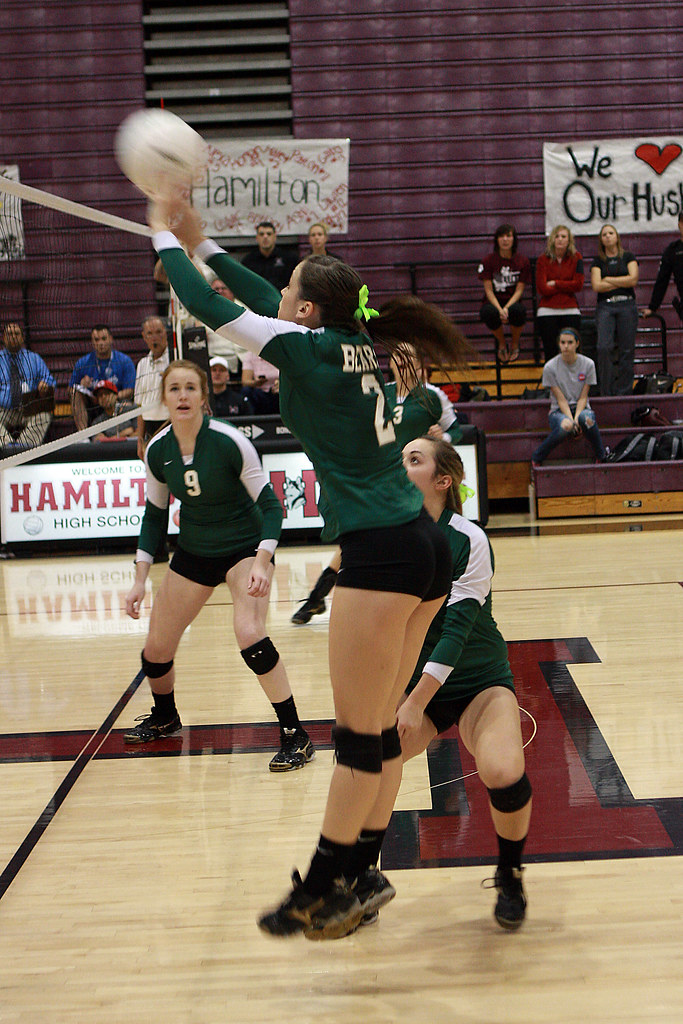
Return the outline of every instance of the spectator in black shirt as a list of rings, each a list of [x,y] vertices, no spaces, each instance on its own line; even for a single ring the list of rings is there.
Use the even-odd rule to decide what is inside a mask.
[[[281,249],[276,245],[277,237],[274,225],[270,222],[263,221],[257,225],[256,234],[257,246],[248,252],[242,260],[243,265],[267,280],[280,291],[288,284],[293,271],[299,261],[296,254]]]
[[[668,245],[663,253],[649,303],[640,313],[643,318],[648,318],[658,310],[663,300],[672,274],[678,294],[672,298],[672,304],[679,317],[683,320],[683,210],[679,215],[678,220],[679,238]]]

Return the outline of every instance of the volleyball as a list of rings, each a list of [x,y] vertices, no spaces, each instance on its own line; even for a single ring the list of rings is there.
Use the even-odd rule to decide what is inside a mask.
[[[148,196],[154,199],[163,199],[179,187],[189,187],[196,173],[205,166],[207,159],[207,150],[205,142],[195,130],[178,116],[164,109],[142,109],[128,116],[119,127],[115,140],[115,155],[120,168],[128,179]]]

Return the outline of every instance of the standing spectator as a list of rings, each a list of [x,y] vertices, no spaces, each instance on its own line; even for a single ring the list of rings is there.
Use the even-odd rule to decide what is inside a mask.
[[[279,291],[287,285],[294,269],[298,262],[297,257],[279,248],[276,243],[277,237],[274,225],[270,222],[264,221],[257,224],[256,235],[257,245],[246,254],[242,260],[242,264],[274,285]]]
[[[42,442],[52,418],[55,381],[41,357],[26,349],[22,328],[17,322],[11,322],[6,325],[3,332],[3,348],[0,352],[0,447],[15,443],[22,447],[38,445]]]
[[[279,414],[279,370],[254,352],[245,352],[242,361],[242,378],[243,392],[250,401],[257,415]]]
[[[139,361],[136,372],[134,399],[135,404],[145,408],[137,417],[137,455],[142,461],[147,443],[151,437],[168,419],[168,411],[161,398],[161,382],[163,374],[169,363],[168,340],[166,326],[160,317],[150,316],[143,321],[141,333],[143,339],[149,350],[148,354]]]
[[[530,261],[517,253],[518,241],[516,230],[512,224],[502,224],[495,230],[493,251],[478,266],[478,276],[483,282],[485,294],[479,317],[492,332],[497,342],[498,358],[503,362],[513,362],[518,359],[520,337],[526,318],[526,309],[520,301],[526,285],[531,279]],[[504,335],[504,327],[507,323],[510,328],[510,346],[508,350]]]
[[[597,366],[600,394],[604,396],[631,394],[633,387],[635,344],[638,321],[638,315],[634,288],[639,278],[638,263],[633,253],[623,248],[618,231],[613,225],[605,224],[600,232],[598,247],[599,254],[593,262],[591,269],[591,286],[597,294],[596,317],[598,362]]]
[[[327,226],[322,222],[316,222],[308,229],[308,241],[310,248],[310,252],[304,254],[304,258],[309,255],[325,255],[337,258],[335,254],[329,252],[326,247],[329,239]]]
[[[82,430],[99,414],[100,409],[92,393],[93,381],[110,380],[116,385],[120,402],[133,399],[135,384],[135,367],[130,357],[113,348],[113,338],[109,327],[102,323],[94,326],[91,332],[91,340],[93,351],[82,357],[76,362],[70,381],[72,412],[77,430]]]
[[[663,253],[649,303],[641,312],[641,317],[648,318],[658,310],[664,298],[672,273],[678,294],[672,298],[672,305],[681,320],[683,320],[683,309],[681,304],[683,300],[683,210],[678,217],[679,238],[669,244]]]
[[[549,415],[551,431],[549,435],[533,453],[532,460],[535,464],[541,464],[554,448],[566,438],[584,433],[593,447],[598,462],[605,461],[607,453],[604,447],[594,413],[589,404],[589,389],[596,381],[595,365],[593,360],[579,353],[580,335],[573,327],[566,327],[561,330],[557,342],[559,353],[544,365],[542,384],[550,389],[551,405]]]
[[[571,229],[564,225],[557,225],[551,230],[545,250],[539,257],[536,264],[536,284],[539,297],[536,318],[536,327],[543,346],[544,362],[554,358],[557,353],[557,338],[561,327],[570,326],[579,331],[581,315],[575,295],[584,287],[584,272],[582,256],[576,249]]]
[[[230,387],[230,373],[227,361],[223,356],[215,356],[210,359],[210,367],[213,398],[213,415],[218,418],[253,415],[253,407],[247,395]]]
[[[127,412],[134,410],[134,403],[119,399],[117,385],[111,380],[103,380],[95,382],[92,386],[92,391],[101,411],[93,420],[93,425],[101,425],[101,432],[95,435],[92,440],[99,442],[120,440],[134,437],[136,432],[135,418],[107,427],[108,420]]]

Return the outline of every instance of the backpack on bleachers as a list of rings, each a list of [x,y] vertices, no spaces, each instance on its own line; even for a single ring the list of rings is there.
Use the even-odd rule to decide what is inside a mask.
[[[639,406],[631,414],[631,422],[633,426],[672,426],[671,422],[657,407]]]
[[[633,387],[633,394],[639,394],[673,393],[675,378],[671,374],[664,372],[659,372],[636,378]]]
[[[639,433],[631,437],[625,438],[618,442],[606,460],[611,463],[651,461],[655,459],[655,450],[658,438],[644,433]]]
[[[658,437],[655,449],[655,460],[662,461],[674,460],[683,458],[683,431],[679,430],[674,430],[665,432]]]

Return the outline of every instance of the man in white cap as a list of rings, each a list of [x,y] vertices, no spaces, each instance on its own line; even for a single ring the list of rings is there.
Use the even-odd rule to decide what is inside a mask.
[[[213,395],[213,415],[219,418],[231,418],[237,416],[253,415],[253,408],[248,397],[241,392],[230,387],[230,372],[227,359],[221,356],[213,356],[210,360],[211,379]]]

